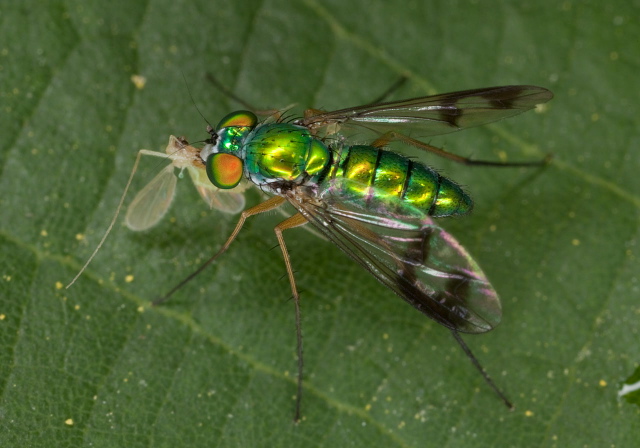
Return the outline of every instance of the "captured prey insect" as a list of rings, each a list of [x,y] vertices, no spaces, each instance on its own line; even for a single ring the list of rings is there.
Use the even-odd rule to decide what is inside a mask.
[[[238,213],[244,209],[245,203],[243,192],[251,184],[244,182],[232,190],[226,189],[222,191],[226,194],[220,194],[220,189],[216,187],[209,181],[205,171],[205,167],[199,156],[199,150],[188,145],[185,139],[170,136],[169,141],[164,154],[146,150],[140,150],[132,175],[137,167],[137,163],[143,155],[170,159],[172,163],[163,169],[138,193],[128,208],[125,221],[130,230],[139,231],[148,229],[155,225],[166,213],[173,200],[177,179],[174,169],[187,170],[194,185],[204,201],[213,209],[232,214]]]
[[[395,142],[426,151],[468,165],[501,166],[537,166],[547,161],[511,163],[473,160],[444,151],[419,139],[480,125],[516,115],[548,101],[554,96],[549,90],[534,86],[505,86],[464,91],[393,102],[380,103],[328,112],[313,109],[305,110],[304,117],[287,123],[278,116],[261,123],[253,112],[242,110],[227,114],[215,128],[208,126],[209,137],[203,148],[188,165],[204,166],[207,177],[215,188],[234,191],[248,181],[273,197],[243,211],[236,227],[218,252],[160,300],[165,300],[227,250],[249,217],[274,209],[288,202],[297,212],[276,226],[274,230],[283,255],[295,307],[298,367],[295,421],[300,420],[303,379],[302,339],[300,300],[283,232],[307,223],[371,273],[376,279],[418,310],[448,329],[489,385],[510,409],[514,407],[488,376],[459,333],[484,333],[496,327],[502,318],[499,297],[483,272],[464,248],[434,221],[441,218],[464,215],[472,211],[472,199],[457,184],[423,163],[390,150],[388,145]],[[188,154],[198,151],[182,142]]]
[[[168,159],[172,162],[160,171],[136,196],[128,208],[125,220],[126,225],[132,230],[139,231],[147,230],[157,224],[167,212],[174,198],[177,181],[174,171],[179,168],[181,175],[183,170],[187,170],[197,191],[205,202],[213,209],[232,214],[236,214],[243,210],[245,205],[245,198],[243,193],[251,184],[247,182],[242,182],[234,188],[221,190],[210,182],[205,170],[205,165],[200,156],[200,150],[188,145],[185,139],[170,136],[169,141],[164,153],[144,149],[140,149],[115,213],[106,231],[95,249],[78,273],[66,287],[69,288],[81,275],[96,255],[114,226],[142,156],[158,157],[164,159]]]

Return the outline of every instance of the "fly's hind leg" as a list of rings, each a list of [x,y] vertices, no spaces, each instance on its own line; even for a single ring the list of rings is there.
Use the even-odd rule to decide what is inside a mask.
[[[288,278],[290,283],[295,310],[297,348],[298,366],[297,390],[294,420],[297,423],[300,419],[300,413],[302,394],[303,370],[303,349],[302,342],[301,319],[300,301],[299,296],[295,282],[294,274],[290,258],[283,235],[283,231],[289,229],[301,226],[308,222],[301,213],[297,213],[276,226],[274,230],[284,257]]]
[[[549,163],[551,159],[551,155],[547,155],[544,159],[536,161],[524,162],[501,162],[495,161],[477,160],[451,153],[445,150],[412,138],[398,132],[392,131],[383,135],[370,144],[373,146],[379,148],[386,146],[391,142],[398,141],[422,150],[430,152],[436,155],[465,165],[474,166],[512,167],[528,167],[543,166]]]
[[[451,329],[452,334],[454,338],[458,343],[472,363],[481,374],[486,382],[494,391],[507,407],[507,408],[512,411],[516,408],[506,396],[496,385],[486,372],[471,350],[461,337],[456,329]]]

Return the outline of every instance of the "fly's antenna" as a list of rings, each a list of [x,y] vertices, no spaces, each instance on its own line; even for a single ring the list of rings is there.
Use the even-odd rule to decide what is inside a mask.
[[[181,71],[182,76],[188,93],[193,104],[195,108],[204,121],[208,124],[208,130],[209,128],[214,129],[210,122],[209,122],[200,110],[197,105],[195,101],[191,92],[185,76],[183,71]]]

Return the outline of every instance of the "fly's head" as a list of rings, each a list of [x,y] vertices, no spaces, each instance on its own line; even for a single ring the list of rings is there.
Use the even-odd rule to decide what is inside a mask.
[[[256,115],[249,111],[240,110],[226,115],[219,123],[215,129],[210,126],[206,127],[210,137],[199,155],[205,163],[207,176],[216,187],[223,189],[231,189],[237,186],[242,179],[244,163],[242,153],[243,143],[246,137],[255,127],[257,123]]]

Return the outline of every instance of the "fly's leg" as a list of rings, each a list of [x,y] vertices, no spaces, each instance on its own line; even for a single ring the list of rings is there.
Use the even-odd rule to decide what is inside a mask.
[[[408,78],[406,75],[403,75],[398,79],[384,92],[378,97],[369,103],[369,105],[373,105],[384,102],[390,95],[401,87],[407,82]]]
[[[502,391],[497,387],[493,381],[488,375],[477,359],[473,354],[471,350],[464,341],[456,330],[452,329],[451,331],[454,338],[458,343],[472,363],[478,370],[482,375],[485,381],[495,392],[502,400],[507,407],[511,410],[515,409],[514,405],[513,405]]]
[[[109,225],[102,238],[93,252],[76,275],[66,287],[67,288],[73,285],[86,269],[100,249],[111,231],[118,217],[126,196],[138,167],[140,161],[142,156],[151,156],[169,159],[170,157],[163,153],[142,149],[137,152],[138,153],[130,175],[115,212]]]
[[[289,229],[301,226],[308,222],[301,213],[297,213],[276,226],[274,230],[284,257],[285,264],[291,288],[295,311],[297,345],[298,371],[297,389],[294,422],[299,422],[301,414],[302,387],[303,379],[303,349],[302,340],[301,319],[300,300],[295,281],[294,274],[290,258],[283,235],[283,231]]]
[[[211,73],[207,73],[205,78],[210,82],[227,97],[232,99],[240,104],[249,110],[253,111],[256,115],[267,116],[272,116],[279,121],[282,115],[282,110],[272,109],[260,109],[233,93],[216,78]],[[387,98],[394,92],[406,83],[407,79],[407,76],[402,76],[397,80],[384,92],[378,97],[369,103],[367,104],[375,104],[383,102]],[[323,112],[322,110],[310,108],[304,111],[304,116],[306,117],[316,115]],[[288,110],[292,106],[288,106],[283,110]]]
[[[162,303],[169,299],[174,293],[180,289],[204,270],[209,265],[225,252],[238,235],[248,217],[262,213],[275,209],[284,203],[285,199],[279,196],[275,196],[261,203],[242,212],[237,224],[234,230],[219,251],[206,261],[195,271],[180,282],[165,295],[151,302],[154,306]]]
[[[260,109],[251,104],[242,98],[233,93],[216,78],[211,74],[211,73],[207,73],[206,76],[207,80],[213,84],[216,88],[226,96],[231,99],[237,102],[247,109],[253,112],[257,115],[264,116],[273,116],[278,121],[281,117],[281,111],[277,109]]]
[[[417,140],[397,132],[392,131],[383,135],[370,144],[378,148],[386,147],[391,141],[398,141],[409,145],[432,153],[436,155],[465,165],[474,166],[512,167],[531,167],[547,165],[551,159],[551,155],[547,155],[544,159],[536,161],[526,162],[501,162],[495,161],[475,160],[445,151],[445,150]]]
[[[367,104],[370,105],[374,105],[382,102],[386,99],[394,92],[398,89],[405,84],[408,79],[406,76],[402,76],[392,84],[388,89],[375,99]],[[312,108],[304,109],[303,116],[305,119],[313,116],[321,114],[326,112],[325,110]]]

